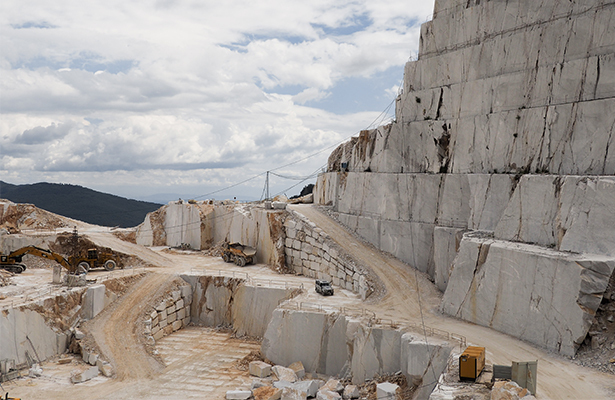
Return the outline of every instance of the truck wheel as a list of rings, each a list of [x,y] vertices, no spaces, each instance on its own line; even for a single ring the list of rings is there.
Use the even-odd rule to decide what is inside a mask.
[[[232,261],[230,257],[227,253],[223,253],[222,257],[224,261],[228,263]]]
[[[87,270],[81,265],[84,263],[80,263],[77,267],[75,271],[75,275],[83,275],[87,274]],[[85,264],[87,264],[86,262]]]
[[[246,259],[243,257],[236,257],[235,262],[236,265],[240,267],[244,267],[246,264]]]
[[[115,261],[113,260],[107,260],[104,264],[104,268],[108,271],[113,271],[116,267],[117,265]]]
[[[90,270],[90,266],[88,262],[84,261],[83,261],[78,264],[78,267],[81,267],[86,273]]]

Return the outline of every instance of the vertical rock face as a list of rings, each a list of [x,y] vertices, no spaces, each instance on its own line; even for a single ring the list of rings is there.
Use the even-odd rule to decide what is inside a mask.
[[[572,354],[585,335],[613,269],[615,253],[615,115],[615,37],[615,0],[568,2],[548,0],[514,2],[466,0],[436,0],[433,20],[422,25],[418,60],[406,64],[402,94],[396,99],[396,119],[392,124],[367,131],[336,149],[329,158],[328,172],[321,175],[314,190],[315,204],[332,205],[342,222],[375,245],[429,274],[444,293],[443,312],[506,332],[565,354]],[[547,276],[567,276],[551,283]],[[467,235],[473,231],[482,231],[481,236]]]
[[[396,373],[401,370],[408,378],[420,383],[424,380],[427,397],[446,366],[451,350],[450,344],[432,340],[428,343],[390,327],[371,327],[365,321],[349,316],[296,310],[276,309],[264,335],[262,351],[267,358],[278,364],[286,365],[299,360],[308,372],[316,372],[332,376],[352,376],[352,383],[360,384],[379,375]]]
[[[277,269],[283,269],[285,264],[283,224],[286,212],[266,210],[242,204],[210,201],[182,202],[172,202],[147,215],[143,223],[138,227],[136,238],[138,244],[149,246],[179,246],[185,243],[194,249],[208,249],[213,245],[222,241],[239,242],[257,249],[256,262],[265,263]]]

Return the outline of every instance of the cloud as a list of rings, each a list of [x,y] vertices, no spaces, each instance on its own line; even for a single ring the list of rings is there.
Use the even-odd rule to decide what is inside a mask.
[[[3,33],[3,50],[0,54],[0,146],[0,171],[16,183],[40,179],[111,186],[116,181],[137,188],[152,184],[172,186],[222,185],[238,178],[298,160],[332,146],[369,125],[394,97],[394,88],[402,78],[403,65],[418,48],[419,24],[432,10],[433,2],[390,0],[371,2],[365,0],[331,1],[230,0],[223,2],[179,2],[163,0],[101,3],[89,0],[68,0],[58,3],[6,0],[0,20]],[[328,151],[293,166],[290,172],[305,176],[327,161]],[[149,173],[157,178],[150,180],[142,178]]]
[[[52,141],[64,138],[70,131],[72,124],[68,123],[56,125],[57,124],[53,123],[46,127],[40,126],[25,130],[24,132],[16,137],[14,141],[15,144],[24,144],[28,145],[39,144],[43,144]]]

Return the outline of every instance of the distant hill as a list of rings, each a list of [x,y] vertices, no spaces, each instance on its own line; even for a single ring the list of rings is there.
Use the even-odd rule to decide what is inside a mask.
[[[29,203],[48,211],[85,222],[98,225],[107,226],[133,227],[143,222],[146,214],[159,208],[162,204],[127,199],[117,196],[100,192],[80,186],[67,184],[38,183],[27,185],[14,185],[0,181],[0,197],[18,203]]]

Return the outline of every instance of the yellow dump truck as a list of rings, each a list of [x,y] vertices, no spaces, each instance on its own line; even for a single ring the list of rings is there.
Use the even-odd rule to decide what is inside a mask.
[[[459,375],[460,379],[467,379],[476,380],[483,370],[485,365],[485,347],[468,346],[459,358]]]
[[[222,257],[224,261],[228,263],[233,262],[238,266],[243,267],[247,264],[253,263],[255,256],[256,252],[255,248],[243,245],[239,243],[224,243],[222,247]]]

